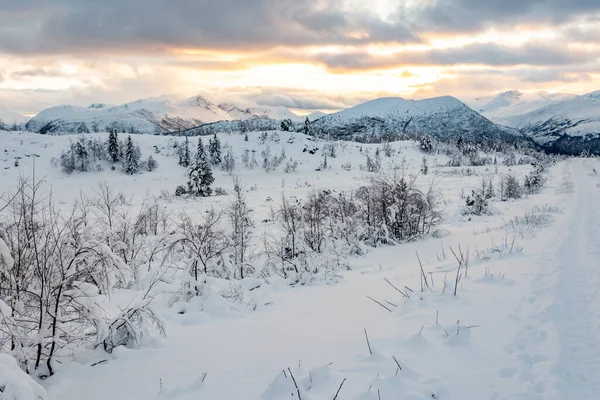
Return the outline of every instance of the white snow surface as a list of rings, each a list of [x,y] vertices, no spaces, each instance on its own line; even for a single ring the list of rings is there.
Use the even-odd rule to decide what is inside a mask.
[[[80,107],[69,105],[63,105],[49,108],[42,111],[29,121],[28,129],[36,131],[49,122],[53,122],[64,125],[85,122],[90,130],[93,123],[97,124],[102,131],[112,123],[116,123],[127,128],[132,126],[138,131],[144,133],[154,133],[158,124],[168,130],[176,130],[178,126],[187,128],[213,122],[231,120],[242,120],[256,118],[284,119],[289,118],[297,122],[304,120],[284,107],[257,106],[242,108],[235,105],[226,103],[220,104],[200,95],[188,98],[178,95],[163,95],[161,96],[141,99],[125,104],[113,106],[101,104],[93,104],[87,107]]]
[[[457,108],[465,107],[464,104],[455,98],[448,96],[439,97],[421,100],[408,100],[398,97],[390,97],[380,98],[360,104],[350,108],[331,115],[331,117],[337,120],[351,120],[364,116],[384,118],[402,118],[409,114],[412,116],[425,116],[440,112],[445,112]]]
[[[477,98],[468,102],[471,107],[493,121],[499,124],[519,129],[530,130],[536,140],[542,144],[545,140],[544,136],[547,129],[541,128],[540,134],[536,135],[539,126],[551,121],[550,127],[561,126],[559,131],[570,136],[584,136],[588,134],[600,134],[600,91],[594,92],[579,96],[574,94],[541,92],[523,93],[516,91],[508,91],[495,96]]]
[[[28,375],[20,369],[15,360],[12,356],[0,353],[0,400],[48,400],[46,390],[36,382]],[[0,299],[0,317],[2,316],[1,307],[3,303]]]
[[[188,306],[198,311],[180,315],[157,298],[159,309],[167,324],[167,338],[152,340],[139,349],[118,348],[110,355],[99,350],[78,352],[72,362],[63,364],[54,376],[42,382],[51,400],[265,400],[298,399],[298,391],[303,400],[331,400],[339,388],[338,400],[419,399],[597,399],[600,392],[600,241],[600,178],[595,172],[600,166],[597,159],[572,159],[560,162],[550,170],[550,179],[543,192],[517,201],[493,202],[494,215],[466,218],[457,213],[464,201],[459,194],[479,185],[482,176],[496,173],[493,166],[471,168],[474,174],[454,174],[442,155],[427,155],[431,174],[417,178],[419,187],[427,188],[433,179],[445,199],[444,238],[429,238],[396,246],[372,249],[365,256],[349,259],[351,270],[342,272],[338,284],[292,288],[278,281],[246,294],[262,305],[256,311],[232,307],[216,298]],[[0,132],[0,165],[0,193],[12,190],[19,175],[30,175],[34,161],[38,177],[43,176],[59,203],[68,209],[80,192],[89,193],[103,180],[139,204],[146,192],[156,195],[183,182],[185,172],[166,151],[154,155],[160,166],[155,172],[129,176],[111,170],[66,176],[50,164],[73,137]],[[359,169],[367,151],[374,152],[376,146],[340,142],[337,158],[327,160],[331,169],[315,171],[323,156],[302,151],[305,146],[324,146],[302,135],[279,132],[279,142],[267,142],[275,154],[285,147],[287,156],[300,162],[297,173],[238,169],[244,184],[257,187],[246,193],[258,233],[271,229],[264,221],[283,192],[300,197],[315,189],[353,190],[372,175]],[[504,222],[537,206],[552,207],[552,225],[527,233],[508,230]],[[386,171],[403,162],[406,173],[417,173],[423,156],[411,141],[392,143],[397,153],[391,158],[381,157]],[[259,133],[250,133],[247,143],[240,134],[220,135],[221,143],[232,146],[238,158],[246,148],[260,151],[267,146],[260,143]],[[228,195],[198,201],[172,198],[164,207],[200,213],[208,204],[229,202]],[[449,249],[470,251],[471,265],[458,287],[457,297],[452,294],[457,264]],[[119,310],[140,297],[142,291],[122,290],[104,301],[106,310]],[[164,149],[173,138],[148,135],[134,136],[147,156],[156,145]],[[435,102],[405,105],[425,109],[453,106],[454,101],[443,97]],[[434,288],[419,293],[421,274],[416,251]],[[215,185],[231,190],[231,177],[217,170]],[[403,102],[395,99],[373,104],[384,111],[395,109]],[[384,278],[399,288],[410,287],[415,293],[405,300]],[[397,305],[390,313],[366,297]],[[520,178],[530,170],[528,166],[509,168]],[[12,166],[14,157],[21,157],[19,167]],[[371,355],[365,337],[366,330],[372,350]],[[510,169],[498,166],[500,175]]]
[[[506,119],[517,115],[526,114],[559,102],[572,99],[578,96],[573,94],[561,93],[551,93],[542,91],[536,92],[521,92],[517,90],[511,90],[491,96],[480,97],[466,101],[466,104],[478,112],[495,122],[502,124],[506,124]]]
[[[600,92],[595,92],[583,96],[579,96],[552,104],[529,113],[509,117],[505,120],[509,125],[518,128],[525,128],[534,126],[552,119],[558,122],[565,121],[569,121],[571,126],[563,131],[571,136],[580,136],[588,134],[600,134]]]

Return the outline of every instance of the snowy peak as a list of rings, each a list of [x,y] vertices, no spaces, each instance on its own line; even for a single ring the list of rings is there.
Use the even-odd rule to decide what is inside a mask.
[[[532,112],[558,102],[571,99],[578,96],[573,94],[557,93],[551,93],[542,91],[525,93],[515,90],[511,90],[492,96],[482,97],[476,98],[467,102],[471,107],[494,122],[502,124],[507,124],[507,118],[526,113]]]
[[[356,118],[364,115],[372,117],[393,117],[404,116],[404,114],[419,115],[427,115],[448,109],[460,107],[465,105],[455,98],[448,96],[439,97],[421,100],[406,100],[400,97],[386,97],[372,100],[334,114],[338,118]]]
[[[420,100],[407,100],[397,97],[389,97],[376,99],[333,114],[322,117],[313,123],[313,129],[319,134],[344,139],[350,139],[367,142],[376,142],[429,135],[442,140],[454,140],[461,137],[472,142],[481,143],[489,143],[499,141],[503,141],[512,143],[516,140],[523,140],[523,136],[514,130],[498,126],[479,114],[457,99],[450,96],[445,96]]]
[[[209,123],[220,121],[257,119],[256,118],[277,120],[288,119],[298,122],[302,119],[284,107],[257,106],[248,108],[241,108],[233,104],[218,104],[201,95],[186,98],[180,95],[164,95],[144,99],[140,99],[120,105],[112,106],[98,103],[85,107],[80,107],[65,105],[45,109],[27,123],[27,129],[32,131],[45,133],[54,132],[70,133],[84,131],[103,131],[115,129],[120,132],[151,133],[163,133],[183,130]]]
[[[594,154],[600,154],[600,90],[583,95],[545,94],[546,103],[539,102],[537,103],[531,102],[527,105],[530,111],[524,112],[515,105],[510,110],[514,113],[503,116],[502,123],[520,130],[546,149],[553,152],[577,155],[584,151],[588,151]],[[538,98],[545,95],[537,94]],[[536,105],[543,105],[540,107],[533,107]]]

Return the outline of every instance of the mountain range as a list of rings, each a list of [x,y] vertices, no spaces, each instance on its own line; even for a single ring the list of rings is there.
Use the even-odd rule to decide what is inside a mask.
[[[552,152],[576,155],[586,150],[600,155],[600,91],[582,95],[543,92],[525,93],[513,90],[491,96],[469,99],[464,103],[454,97],[446,96],[420,100],[406,100],[399,97],[379,98],[332,114],[316,113],[307,116],[312,122],[310,128],[313,133],[334,138],[373,142],[400,136],[430,135],[441,140],[451,140],[460,136],[472,142],[492,142],[496,141],[529,143]],[[289,119],[293,122],[292,129],[302,130],[306,116],[299,116],[283,106],[241,106],[234,103],[212,101],[202,96],[187,97],[168,95],[135,101],[120,105],[93,104],[87,107],[64,105],[45,109],[25,124],[26,130],[43,133],[63,133],[103,131],[112,129],[121,132],[164,134],[168,133],[205,134],[218,131],[277,129],[281,120]]]

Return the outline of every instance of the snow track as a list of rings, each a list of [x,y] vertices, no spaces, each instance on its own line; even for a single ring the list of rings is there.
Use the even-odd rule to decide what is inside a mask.
[[[565,235],[565,239],[558,249],[556,255],[560,271],[559,280],[556,290],[556,304],[551,309],[559,333],[560,351],[556,373],[559,380],[557,385],[558,393],[565,399],[597,399],[600,395],[600,220],[600,188],[596,185],[600,181],[597,175],[592,173],[592,163],[596,164],[595,160],[574,163],[574,175],[576,179],[577,200],[574,206],[573,218]]]
[[[567,163],[575,182],[575,194],[569,197],[563,226],[554,226],[554,234],[544,239],[537,265],[538,270],[531,283],[531,295],[522,301],[522,316],[516,320],[523,328],[512,342],[508,349],[520,367],[514,372],[521,382],[522,392],[518,398],[535,399],[569,399],[588,400],[600,398],[600,243],[600,190],[598,184],[600,177],[592,173],[596,160],[573,160]]]

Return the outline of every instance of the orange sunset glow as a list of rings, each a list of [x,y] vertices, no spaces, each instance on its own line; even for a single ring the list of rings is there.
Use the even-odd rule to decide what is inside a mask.
[[[202,93],[224,99],[246,99],[270,105],[283,105],[302,113],[316,110],[333,111],[382,95],[416,98],[450,94],[462,99],[507,90],[585,93],[600,77],[600,4],[591,1],[579,6],[566,1],[477,2],[473,0],[353,1],[228,0],[219,2],[183,1],[177,5],[164,1],[128,1],[82,2],[71,0],[48,1],[3,2],[0,11],[0,106],[27,115],[33,115],[46,106],[65,103],[83,105],[93,102],[120,103],[146,97],[172,93],[187,95]]]

